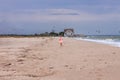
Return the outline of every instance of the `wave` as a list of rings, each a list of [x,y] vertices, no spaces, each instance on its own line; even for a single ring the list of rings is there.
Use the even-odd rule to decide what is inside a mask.
[[[120,40],[112,39],[100,39],[102,40],[98,39],[91,39],[79,38],[75,38],[78,40],[83,40],[87,41],[100,43],[105,44],[112,45],[110,46],[120,47]]]

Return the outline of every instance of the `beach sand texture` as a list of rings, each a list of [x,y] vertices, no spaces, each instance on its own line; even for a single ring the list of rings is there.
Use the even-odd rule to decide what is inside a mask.
[[[59,45],[58,38],[47,38],[49,37],[43,38],[39,38],[35,37],[37,38],[0,38],[0,80],[120,80],[120,53],[120,48],[102,44],[84,41],[71,39],[69,38],[63,38],[63,45],[62,47]]]

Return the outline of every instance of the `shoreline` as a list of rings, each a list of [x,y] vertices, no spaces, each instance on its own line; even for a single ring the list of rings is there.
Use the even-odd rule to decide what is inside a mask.
[[[120,49],[120,42],[116,42],[112,39],[107,39],[103,40],[97,39],[86,39],[78,38],[74,38],[77,40],[81,40],[91,42],[102,44],[106,44],[110,46],[117,47],[119,47]]]

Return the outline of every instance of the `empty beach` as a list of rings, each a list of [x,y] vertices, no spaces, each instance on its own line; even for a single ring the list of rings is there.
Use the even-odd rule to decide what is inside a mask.
[[[119,77],[120,71],[120,48],[118,47],[114,47],[109,45],[91,42],[79,40],[77,40],[70,38],[63,38],[63,46],[59,46],[59,38],[55,37],[43,37],[23,38],[16,38],[10,37],[12,38],[0,38],[0,80],[120,80],[120,75]]]

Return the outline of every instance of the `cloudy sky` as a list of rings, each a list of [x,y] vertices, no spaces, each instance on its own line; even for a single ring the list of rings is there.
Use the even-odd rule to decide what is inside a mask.
[[[61,31],[65,28],[74,28],[76,33],[98,35],[98,34],[101,35],[105,34],[108,35],[114,34],[112,35],[120,35],[120,0],[0,0],[0,34],[2,34],[6,33],[6,34],[10,33],[25,34],[40,33],[45,32],[49,32],[53,30],[57,31],[55,32]]]

